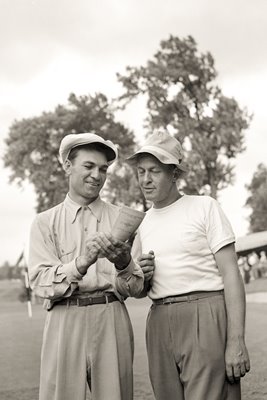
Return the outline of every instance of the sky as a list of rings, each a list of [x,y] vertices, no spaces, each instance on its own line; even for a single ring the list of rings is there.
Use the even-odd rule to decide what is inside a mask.
[[[10,171],[3,166],[2,157],[6,149],[4,140],[8,136],[9,128],[14,121],[39,115],[45,111],[53,111],[58,104],[66,104],[70,92],[78,95],[93,94],[101,91],[111,98],[121,93],[122,89],[117,80],[116,73],[124,73],[127,65],[136,66],[144,65],[157,51],[160,42],[172,35],[183,38],[189,35],[193,36],[201,52],[209,52],[213,55],[218,73],[218,84],[225,95],[236,99],[241,107],[253,114],[253,119],[246,133],[246,151],[234,160],[236,176],[235,184],[220,193],[219,201],[232,224],[236,237],[245,235],[249,230],[248,217],[250,210],[244,207],[248,194],[245,186],[250,183],[259,163],[266,163],[267,145],[267,119],[265,95],[267,87],[267,0],[74,0],[0,0],[0,157],[0,238],[1,242],[0,265],[7,261],[12,264],[16,262],[27,241],[30,225],[35,214],[36,199],[33,187],[26,183],[21,188],[9,182]],[[143,102],[137,102],[117,117],[133,130],[141,144],[144,136],[143,119],[145,114]]]

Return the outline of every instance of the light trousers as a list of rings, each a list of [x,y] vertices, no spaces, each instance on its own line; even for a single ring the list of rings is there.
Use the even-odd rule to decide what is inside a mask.
[[[147,320],[147,329],[146,336],[150,377],[156,400],[241,400],[240,383],[230,384],[226,378],[224,353],[226,344],[226,315],[224,298],[223,294],[196,300],[166,305],[152,305]]]
[[[40,392],[39,400],[85,400],[89,384],[92,400],[133,400],[133,374],[132,370],[133,360],[133,335],[132,328],[126,306],[118,301],[111,303],[83,307],[62,305],[58,305],[48,312],[45,324],[41,360]]]

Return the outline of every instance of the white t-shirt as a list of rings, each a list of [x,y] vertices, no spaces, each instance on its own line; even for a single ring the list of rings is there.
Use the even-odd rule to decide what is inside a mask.
[[[141,242],[142,253],[147,253],[152,249],[155,254],[155,269],[151,284],[151,288],[148,294],[151,299],[155,299],[175,295],[183,294],[194,291],[210,291],[223,289],[223,281],[215,261],[214,254],[222,247],[235,241],[234,233],[230,224],[217,201],[209,196],[199,196],[185,195],[169,206],[160,209],[150,208],[139,229],[139,235]]]

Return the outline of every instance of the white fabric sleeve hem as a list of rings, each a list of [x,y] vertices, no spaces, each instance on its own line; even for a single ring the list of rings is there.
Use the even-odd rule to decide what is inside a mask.
[[[211,249],[213,254],[214,254],[218,251],[223,247],[229,244],[234,243],[235,243],[235,237],[233,236],[230,237],[225,239],[218,244],[214,247]]]

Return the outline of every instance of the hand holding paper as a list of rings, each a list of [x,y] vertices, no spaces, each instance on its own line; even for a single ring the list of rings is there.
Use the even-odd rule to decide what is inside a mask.
[[[142,221],[146,214],[140,211],[132,209],[124,205],[120,210],[119,214],[112,229],[112,233],[99,233],[95,239],[98,246],[98,258],[106,257],[110,262],[114,263],[117,269],[124,269],[129,263],[131,259],[131,246],[127,243],[125,243],[134,233]]]
[[[115,238],[110,234],[105,234],[102,232],[97,239],[97,244],[99,247],[98,258],[103,258],[103,257],[107,258],[110,262],[114,263],[117,269],[123,269],[127,267],[130,262],[131,258],[131,247],[129,244]]]
[[[133,234],[137,229],[141,223],[146,214],[145,212],[139,211],[131,208],[127,206],[123,206],[120,211],[119,215],[112,229],[112,236],[117,239],[123,241],[127,241]]]

